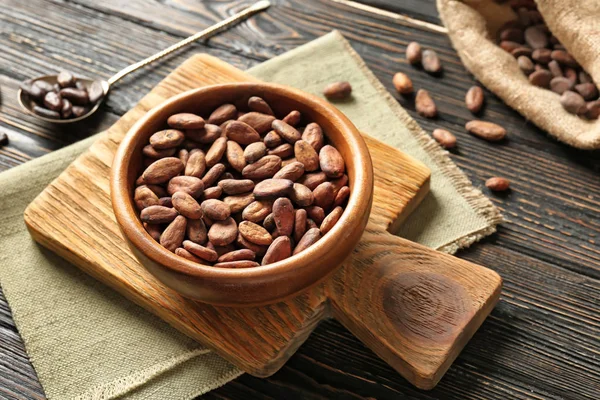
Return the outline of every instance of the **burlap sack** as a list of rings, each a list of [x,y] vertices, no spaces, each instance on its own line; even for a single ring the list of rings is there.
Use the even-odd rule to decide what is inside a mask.
[[[442,21],[448,30],[448,34],[464,65],[479,81],[503,100],[508,105],[559,140],[581,149],[600,149],[600,120],[588,121],[566,112],[559,103],[559,95],[549,90],[532,86],[519,68],[515,58],[495,44],[498,29],[507,21],[517,18],[508,3],[498,4],[491,0],[437,0],[437,5]],[[536,0],[539,10],[551,31],[589,74],[593,77],[596,84],[600,83],[600,0]]]

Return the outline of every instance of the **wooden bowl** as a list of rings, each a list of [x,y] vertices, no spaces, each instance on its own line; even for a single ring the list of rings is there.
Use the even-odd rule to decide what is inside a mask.
[[[153,108],[131,128],[123,140],[114,158],[111,173],[111,199],[117,221],[129,246],[142,265],[166,285],[188,298],[217,305],[242,306],[267,304],[287,298],[321,281],[337,268],[356,246],[366,226],[371,208],[373,192],[373,177],[372,164],[366,144],[355,126],[337,109],[322,99],[295,89],[279,85],[263,83],[232,83],[205,87],[180,94]],[[153,240],[143,227],[133,201],[134,183],[143,170],[142,161],[142,149],[152,134],[166,127],[166,121],[169,116],[182,112],[191,112],[206,116],[219,105],[226,103],[245,104],[250,96],[259,96],[266,100],[280,118],[293,110],[301,111],[304,121],[317,122],[322,128],[328,139],[341,153],[345,161],[351,192],[348,203],[342,216],[333,229],[314,245],[304,251],[285,260],[264,266],[242,269],[227,269],[201,265],[175,255]]]

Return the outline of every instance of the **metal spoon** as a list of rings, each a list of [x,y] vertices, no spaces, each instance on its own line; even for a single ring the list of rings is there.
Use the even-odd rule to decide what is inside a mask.
[[[84,78],[77,78],[77,81],[82,83],[88,91],[95,85],[94,90],[102,90],[103,94],[102,96],[87,113],[78,117],[67,119],[56,119],[44,117],[33,112],[33,108],[37,105],[21,88],[18,92],[18,101],[22,108],[28,113],[38,118],[48,122],[64,124],[77,122],[89,117],[97,110],[113,85],[123,77],[199,39],[203,39],[209,37],[258,12],[266,9],[270,6],[270,2],[266,0],[262,0],[222,21],[179,42],[147,58],[129,66],[123,69],[106,81],[102,80],[92,80]],[[57,75],[46,75],[30,80],[31,83],[40,80],[45,81],[52,85],[57,83]]]

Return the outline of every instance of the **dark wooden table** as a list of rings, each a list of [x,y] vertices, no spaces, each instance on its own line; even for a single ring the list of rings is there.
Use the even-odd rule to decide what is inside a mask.
[[[440,25],[434,0],[360,0],[364,4],[411,17],[414,21],[400,21],[391,14],[359,9],[329,0],[277,0],[268,12],[173,57],[118,86],[95,119],[69,129],[45,124],[22,113],[15,100],[19,81],[67,67],[76,74],[108,78],[118,70],[242,8],[245,1],[64,0],[5,0],[0,8],[0,129],[9,135],[10,145],[0,148],[0,170],[5,170],[89,136],[111,125],[178,64],[195,51],[213,54],[243,69],[256,64],[338,28],[392,93],[391,76],[399,70],[412,75],[415,86],[427,88],[433,93],[441,114],[438,120],[427,120],[417,115],[412,102],[394,96],[427,131],[441,126],[457,134],[460,147],[451,156],[478,187],[492,175],[503,175],[512,181],[512,191],[505,196],[490,196],[508,220],[496,234],[458,255],[498,271],[506,282],[501,301],[435,389],[428,392],[415,389],[336,322],[324,322],[281,371],[266,380],[245,375],[203,397],[209,399],[290,398],[467,399],[600,399],[600,152],[582,152],[554,141],[488,92],[485,119],[503,124],[511,137],[505,144],[493,145],[467,135],[463,125],[472,117],[463,105],[465,91],[476,82],[463,67],[445,34],[420,26],[419,21]],[[43,391],[29,362],[6,301],[0,295],[0,398],[44,398]],[[439,52],[446,70],[443,79],[433,79],[412,69],[404,60],[405,45],[414,39]]]

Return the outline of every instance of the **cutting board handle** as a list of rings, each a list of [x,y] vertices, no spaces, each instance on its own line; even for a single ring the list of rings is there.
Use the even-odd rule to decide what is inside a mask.
[[[498,300],[502,280],[495,272],[449,255],[438,252],[388,233],[367,229],[358,247],[330,282],[327,288],[333,315],[337,319],[370,348],[416,386],[423,389],[433,388]],[[489,298],[480,290],[485,287],[490,287],[492,292]]]

